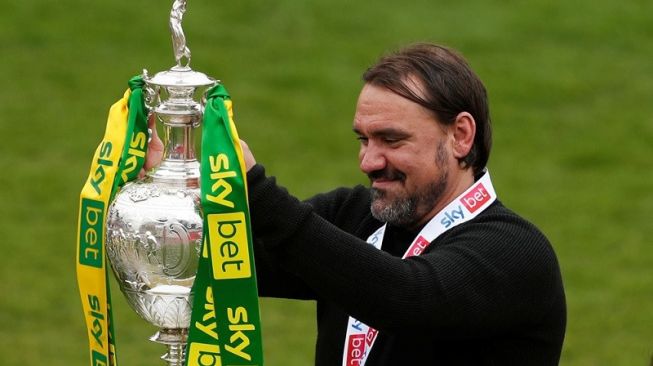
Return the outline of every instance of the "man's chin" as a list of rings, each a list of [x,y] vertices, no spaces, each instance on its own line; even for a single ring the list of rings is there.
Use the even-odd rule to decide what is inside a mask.
[[[384,202],[380,199],[374,199],[371,203],[371,207],[370,207],[373,214],[378,214],[386,209],[387,205],[388,204]]]
[[[391,182],[385,182],[381,184],[373,183],[370,189],[372,196],[373,200],[379,199],[389,203],[399,200],[403,199],[405,196],[405,191],[398,181]]]
[[[370,209],[373,217],[380,221],[398,225],[402,225],[411,219],[412,210],[408,205],[385,199],[374,199],[371,204]]]

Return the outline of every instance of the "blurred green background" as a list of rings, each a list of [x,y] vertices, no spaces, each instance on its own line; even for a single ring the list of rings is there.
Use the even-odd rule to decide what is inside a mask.
[[[552,240],[561,262],[568,302],[568,324],[561,365],[645,365],[652,361],[653,335],[652,235],[653,183],[653,1],[584,0],[560,1],[398,1],[246,0],[227,2],[190,0],[183,24],[192,54],[192,67],[224,81],[235,102],[237,126],[262,164],[296,195],[303,197],[338,186],[366,182],[357,167],[357,142],[350,128],[362,72],[383,53],[414,41],[434,41],[460,50],[487,85],[496,137],[490,165],[499,195],[506,204],[535,222]],[[0,244],[0,365],[87,365],[87,343],[74,271],[78,194],[87,175],[92,154],[102,136],[109,106],[123,94],[128,79],[146,67],[151,73],[169,68],[174,63],[167,22],[171,1],[137,1],[24,0],[4,2],[0,14]],[[269,365],[312,365],[314,337],[313,303],[263,299],[262,308],[266,360]],[[156,365],[163,348],[145,339],[156,330],[135,316],[113,285],[118,343],[122,365]]]

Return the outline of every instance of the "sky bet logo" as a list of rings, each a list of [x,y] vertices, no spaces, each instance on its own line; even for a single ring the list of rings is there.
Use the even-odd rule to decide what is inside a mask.
[[[486,203],[490,198],[490,194],[486,190],[483,184],[479,183],[477,186],[464,196],[461,198],[461,202],[472,214],[476,211]]]
[[[365,355],[365,334],[351,334],[348,340],[347,349],[347,356],[346,366],[357,366],[361,364],[361,362]]]
[[[92,353],[92,366],[107,366],[107,357],[103,354],[97,351],[93,350]]]
[[[464,219],[464,213],[462,208],[463,207],[459,205],[457,209],[453,209],[444,213],[445,217],[441,220],[441,224],[446,228],[449,228],[455,222],[459,219]]]
[[[100,146],[99,157],[97,160],[97,167],[92,178],[90,180],[91,185],[98,195],[102,195],[102,190],[101,183],[106,179],[106,174],[104,166],[111,167],[113,166],[113,162],[109,158],[112,151],[112,146],[111,142],[105,142]]]
[[[81,211],[80,236],[79,263],[81,264],[98,268],[102,268],[103,263],[102,242],[104,215],[104,202],[83,198],[81,205]]]
[[[244,212],[232,212],[234,213],[214,214],[207,215],[208,230],[211,246],[211,250],[214,278],[220,280],[247,278],[251,277],[251,267],[249,255],[246,221]]]

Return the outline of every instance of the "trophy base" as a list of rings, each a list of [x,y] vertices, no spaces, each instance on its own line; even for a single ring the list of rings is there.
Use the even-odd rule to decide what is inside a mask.
[[[168,347],[168,352],[161,357],[161,359],[167,362],[169,366],[183,366],[186,358],[186,347],[188,335],[188,328],[179,328],[177,329],[162,329],[160,330],[150,338],[151,341],[165,345]]]

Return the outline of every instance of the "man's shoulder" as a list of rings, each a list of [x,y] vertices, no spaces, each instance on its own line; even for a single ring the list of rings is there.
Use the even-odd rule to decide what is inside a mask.
[[[481,222],[493,223],[495,225],[515,234],[528,234],[540,237],[540,239],[548,243],[548,240],[542,231],[531,221],[507,207],[506,207],[501,201],[496,200],[488,209],[478,217],[480,223]]]
[[[497,248],[509,246],[514,250],[527,249],[548,252],[553,252],[550,242],[543,232],[532,222],[505,206],[498,199],[474,219],[451,230],[443,236],[444,242],[459,242],[462,237],[467,245],[489,245]]]

